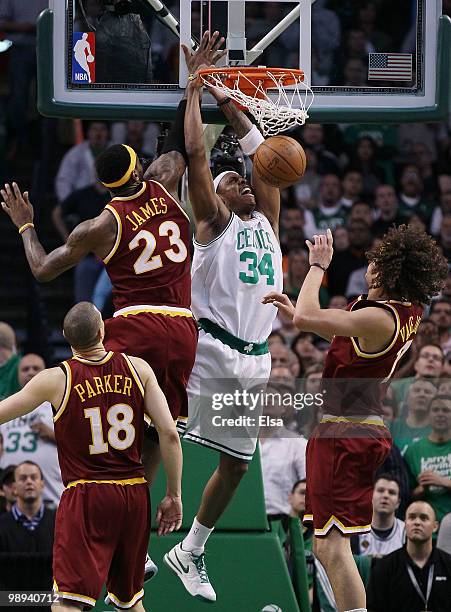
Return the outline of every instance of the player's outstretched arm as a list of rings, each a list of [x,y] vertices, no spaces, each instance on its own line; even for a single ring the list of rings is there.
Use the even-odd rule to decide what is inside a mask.
[[[206,156],[204,143],[202,122],[200,109],[201,93],[201,87],[194,78],[187,87],[187,108],[185,118],[185,140],[189,163],[188,168],[188,183],[190,198],[196,222],[196,240],[202,244],[208,243],[220,234],[227,225],[231,214],[220,197],[215,193],[213,179]]]
[[[153,179],[161,182],[172,195],[177,197],[178,184],[186,169],[187,156],[184,139],[184,121],[186,109],[186,98],[180,102],[173,124],[164,144],[162,153],[149,167],[144,175],[144,179]],[[214,64],[225,54],[226,50],[219,50],[219,44],[210,44],[210,38],[208,30],[204,35],[199,48],[193,52],[184,45],[182,45],[189,73],[194,74],[200,66]]]
[[[183,459],[179,437],[165,397],[159,386],[152,368],[142,358],[130,357],[143,383],[145,390],[145,409],[157,431],[159,436],[160,448],[163,464],[167,480],[167,488],[166,495],[158,506],[157,513],[158,535],[164,535],[180,528],[182,519],[181,482]]]
[[[309,249],[309,257],[310,269],[301,288],[296,305],[294,317],[294,323],[300,330],[313,332],[328,339],[332,339],[334,335],[350,337],[358,337],[384,344],[384,340],[388,340],[392,337],[394,330],[394,322],[391,314],[375,307],[370,307],[352,312],[338,309],[321,309],[319,301],[319,292],[325,271],[329,267],[333,254],[333,237],[329,228],[325,235],[315,235],[313,244],[310,240],[305,241]]]
[[[292,313],[294,323],[299,330],[312,332],[330,341],[334,336],[359,337],[382,344],[393,336],[394,328],[394,322],[390,313],[375,307],[369,307],[352,312],[338,309],[321,309],[319,298],[319,292],[325,271],[329,266],[333,253],[333,240],[331,231],[327,230],[326,235],[314,235],[314,243],[306,241],[309,251],[310,269],[301,288],[294,312],[289,308],[285,295],[270,293],[264,297],[263,303],[272,303],[287,314]]]
[[[94,219],[83,222],[77,226],[69,236],[66,243],[62,246],[47,254],[38,237],[33,224],[33,208],[30,202],[28,192],[22,193],[17,184],[13,182],[12,187],[8,184],[0,192],[2,196],[2,208],[9,216],[21,233],[27,259],[31,270],[35,278],[41,282],[47,282],[55,278],[78,263],[88,254],[92,252],[102,258],[106,256],[113,246],[116,234],[116,223],[112,215],[106,211]]]
[[[2,424],[29,413],[44,402],[49,401],[55,406],[60,404],[64,391],[65,377],[63,371],[59,368],[53,368],[42,371],[30,380],[20,391],[0,402],[0,424]]]
[[[220,107],[225,116],[237,135],[244,153],[253,158],[253,154],[264,139],[258,129],[242,111],[231,100],[225,103],[227,96],[217,88],[212,87],[209,90],[218,102],[218,104],[222,103]],[[252,187],[254,192],[256,203],[256,209],[266,216],[277,236],[278,235],[280,208],[280,192],[279,188],[270,186],[263,182],[256,172],[252,172]]]

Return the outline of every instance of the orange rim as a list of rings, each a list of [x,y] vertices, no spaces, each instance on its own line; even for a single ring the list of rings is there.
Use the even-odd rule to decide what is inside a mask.
[[[223,84],[232,89],[236,88],[248,95],[253,95],[261,93],[261,91],[276,87],[275,82],[279,83],[284,86],[289,86],[304,81],[304,72],[299,69],[273,68],[261,67],[221,67],[219,68],[207,68],[199,70],[198,75],[204,80],[208,80],[208,77],[214,76],[219,77]]]

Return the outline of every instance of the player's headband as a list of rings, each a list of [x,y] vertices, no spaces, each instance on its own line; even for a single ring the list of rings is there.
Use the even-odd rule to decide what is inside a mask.
[[[122,146],[126,148],[130,156],[130,163],[128,168],[122,176],[121,178],[114,182],[108,183],[101,181],[104,186],[108,188],[114,188],[119,187],[123,185],[128,182],[132,173],[136,166],[137,156],[136,152],[132,148],[127,145],[123,144]]]
[[[227,170],[222,172],[216,176],[213,182],[214,184],[214,190],[216,193],[219,186],[220,183],[225,176],[230,173],[238,174],[238,173],[232,170]]]

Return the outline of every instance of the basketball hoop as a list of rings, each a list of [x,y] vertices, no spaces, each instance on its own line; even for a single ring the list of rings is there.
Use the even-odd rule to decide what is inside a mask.
[[[297,125],[303,125],[308,117],[308,111],[313,101],[313,93],[310,87],[304,83],[304,74],[302,70],[296,69],[270,68],[264,67],[219,67],[199,70],[198,74],[204,85],[216,87],[233,100],[241,108],[246,109],[253,115],[262,131],[264,136],[275,135]],[[274,90],[274,96],[270,98],[270,90]]]

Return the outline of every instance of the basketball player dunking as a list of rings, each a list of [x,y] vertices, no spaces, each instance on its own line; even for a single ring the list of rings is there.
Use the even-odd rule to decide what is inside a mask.
[[[200,328],[196,361],[188,384],[189,414],[185,439],[218,450],[220,454],[218,467],[205,487],[199,510],[187,537],[165,556],[165,562],[179,577],[190,594],[209,601],[216,601],[216,595],[209,581],[204,562],[204,547],[208,537],[233,496],[255,452],[258,428],[237,431],[223,427],[211,427],[212,406],[202,404],[202,397],[211,398],[212,394],[245,389],[268,380],[271,364],[267,341],[276,313],[260,303],[263,297],[271,287],[280,292],[282,285],[282,257],[278,239],[280,200],[279,189],[266,185],[253,173],[251,188],[244,178],[234,171],[223,172],[213,179],[205,154],[200,106],[201,88],[194,77],[187,88],[187,109],[185,119],[185,139],[188,156],[189,189],[196,227],[192,273],[192,308]],[[211,90],[240,140],[244,153],[252,155],[264,139],[256,127],[219,90]],[[237,414],[250,414],[236,404]],[[217,40],[218,33],[214,33],[211,40]],[[190,53],[185,49],[188,63]],[[219,414],[226,418],[225,410]]]
[[[149,365],[141,359],[105,350],[103,345],[104,325],[99,312],[92,303],[82,302],[71,308],[64,321],[64,335],[72,347],[73,358],[38,374],[19,392],[0,403],[0,423],[25,415],[44,401],[48,401],[53,405],[55,434],[62,477],[65,487],[57,513],[53,556],[54,590],[63,599],[52,609],[62,612],[94,606],[106,581],[108,597],[115,608],[144,611],[141,601],[143,596],[144,566],[150,530],[150,500],[141,457],[145,421],[151,419],[158,431],[168,486],[166,495],[158,507],[157,520],[160,536],[180,528],[182,517],[181,488],[182,456],[179,437],[164,396]]]
[[[302,286],[295,309],[286,295],[271,292],[265,298],[263,303],[272,304],[293,318],[296,326],[303,331],[313,332],[331,341],[323,372],[323,417],[308,442],[306,463],[307,483],[305,520],[313,521],[315,537],[314,552],[325,568],[333,589],[339,612],[366,612],[365,590],[352,556],[349,538],[351,534],[368,532],[371,527],[374,474],[390,451],[392,440],[382,420],[381,402],[385,388],[399,361],[414,340],[425,304],[440,291],[447,274],[447,263],[432,238],[410,226],[400,226],[389,231],[376,249],[368,254],[369,264],[367,272],[368,296],[362,296],[344,310],[320,309],[318,296],[322,281],[333,255],[332,234],[314,236],[314,244],[308,241],[310,269]]]

